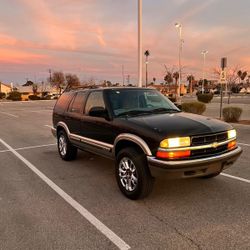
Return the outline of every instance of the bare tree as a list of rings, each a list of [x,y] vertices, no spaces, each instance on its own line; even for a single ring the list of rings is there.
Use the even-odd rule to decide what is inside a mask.
[[[58,71],[54,71],[56,72],[53,72],[51,79],[51,85],[52,87],[56,87],[60,94],[61,94],[61,91],[62,89],[65,85],[65,77],[63,73],[64,72]]]
[[[65,75],[66,85],[66,90],[70,89],[74,87],[76,87],[80,85],[80,81],[77,75],[73,74],[67,74]]]

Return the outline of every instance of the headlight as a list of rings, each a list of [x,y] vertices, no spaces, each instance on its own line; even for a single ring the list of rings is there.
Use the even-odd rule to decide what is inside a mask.
[[[161,141],[160,146],[162,148],[171,148],[182,147],[186,147],[190,146],[191,141],[190,138],[191,137],[176,137],[178,138],[163,139],[165,140]]]
[[[230,130],[226,133],[228,133],[228,139],[231,139],[236,138],[236,130],[234,129],[232,130]]]

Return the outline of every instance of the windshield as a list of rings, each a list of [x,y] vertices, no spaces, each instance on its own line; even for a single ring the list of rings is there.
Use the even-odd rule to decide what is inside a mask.
[[[107,90],[107,97],[115,117],[123,116],[143,115],[161,113],[165,113],[180,112],[180,110],[171,102],[164,96],[156,90],[146,89],[121,89],[117,90]]]

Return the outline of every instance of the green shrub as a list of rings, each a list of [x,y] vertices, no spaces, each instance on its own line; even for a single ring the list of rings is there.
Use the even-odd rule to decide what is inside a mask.
[[[39,96],[35,95],[30,95],[27,97],[31,100],[40,100],[41,98]]]
[[[242,113],[242,109],[238,107],[236,107],[230,106],[232,107],[227,107],[223,108],[223,117],[224,121],[229,122],[238,122]]]
[[[211,101],[213,98],[213,94],[211,93],[207,93],[201,94],[203,93],[198,93],[197,96],[198,101],[205,103],[207,103],[211,102]]]
[[[4,99],[6,96],[6,94],[2,92],[0,92],[0,99]]]
[[[182,103],[180,108],[181,108],[182,111],[190,113],[198,114],[200,115],[204,113],[206,109],[206,105],[204,103],[198,102],[185,102],[187,103]]]
[[[13,92],[10,92],[7,98],[8,100],[17,101],[21,101],[22,100],[21,95],[21,93],[16,91],[11,91]]]

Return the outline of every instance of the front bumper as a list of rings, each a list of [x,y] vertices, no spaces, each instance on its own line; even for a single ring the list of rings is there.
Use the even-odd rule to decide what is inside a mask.
[[[152,176],[157,177],[162,177],[162,176],[170,178],[188,178],[192,177],[205,176],[213,173],[220,172],[229,167],[233,164],[242,153],[242,148],[238,147],[233,150],[223,154],[199,159],[190,160],[168,161],[160,160],[154,157],[150,156],[147,157],[148,165],[150,169]]]

